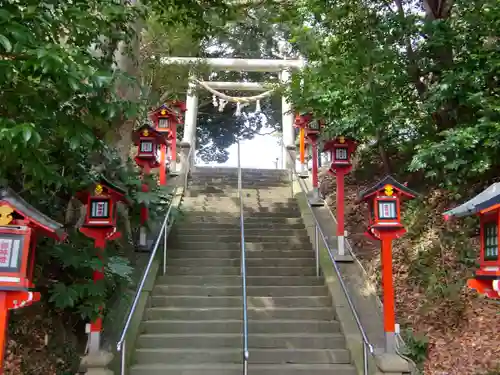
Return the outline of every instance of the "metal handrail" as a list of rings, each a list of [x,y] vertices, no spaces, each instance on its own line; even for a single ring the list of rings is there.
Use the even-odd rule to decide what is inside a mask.
[[[358,328],[361,334],[363,343],[363,374],[368,375],[368,352],[372,355],[374,354],[374,347],[370,343],[365,330],[362,324],[359,316],[342,277],[341,272],[331,250],[327,240],[315,215],[309,200],[305,199],[315,223],[315,239],[316,261],[318,265],[319,259],[319,243],[318,238],[320,235],[322,239],[340,283],[341,287]],[[292,173],[299,182],[299,185],[303,193],[307,196],[307,188],[304,181],[299,177],[295,167],[295,163],[291,163],[292,169]],[[293,159],[290,153],[289,155],[292,161]]]
[[[248,375],[248,370],[249,351],[248,346],[248,319],[246,273],[246,254],[245,243],[244,222],[244,218],[242,184],[241,156],[240,153],[240,143],[239,139],[237,143],[238,165],[238,192],[240,204],[240,223],[241,239],[240,237],[241,245],[241,259],[240,263],[242,283],[243,323],[243,375]]]
[[[126,375],[126,336],[139,301],[146,281],[157,253],[162,237],[163,237],[163,262],[162,271],[164,276],[166,273],[167,251],[167,239],[169,230],[174,222],[169,222],[170,216],[172,212],[172,203],[175,198],[174,196],[171,201],[154,245],[148,262],[144,271],[140,282],[135,294],[134,299],[128,314],[127,319],[116,347],[118,352],[121,352],[121,356],[120,375]],[[189,159],[194,147],[191,147],[187,157],[187,162],[185,165],[184,182],[183,180],[184,193],[187,189],[187,183],[190,166]]]

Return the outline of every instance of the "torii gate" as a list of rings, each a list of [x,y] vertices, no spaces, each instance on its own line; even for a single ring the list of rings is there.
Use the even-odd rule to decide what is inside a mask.
[[[288,84],[291,78],[291,72],[296,69],[302,69],[305,65],[305,60],[247,59],[215,58],[168,57],[161,60],[163,64],[172,64],[188,65],[203,64],[215,71],[236,71],[241,72],[246,71],[279,72],[282,84]],[[188,161],[191,149],[195,144],[198,106],[198,98],[195,79],[191,77],[187,94],[184,133],[180,146],[183,155],[182,166],[184,171],[190,170],[194,163],[194,149]],[[295,117],[292,105],[286,98],[282,96],[282,133],[284,149],[283,160],[287,160],[286,165],[289,170],[295,166],[295,135],[293,126]],[[213,89],[251,91],[266,91],[265,84],[245,82],[211,82],[206,81],[202,83]]]

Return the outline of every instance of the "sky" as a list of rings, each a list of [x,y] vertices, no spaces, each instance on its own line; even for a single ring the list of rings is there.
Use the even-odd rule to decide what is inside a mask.
[[[244,168],[271,169],[276,169],[276,160],[278,157],[278,168],[281,168],[282,148],[278,143],[278,137],[271,135],[256,135],[253,139],[241,141],[241,167]],[[237,153],[237,143],[228,148],[229,158],[227,162],[222,164],[212,163],[197,163],[197,165],[204,166],[218,166],[237,167],[238,158]],[[262,129],[262,133],[268,131],[268,129]]]
[[[282,163],[283,153],[282,148],[278,143],[279,138],[272,135],[256,135],[253,139],[241,141],[241,167],[244,168],[267,169],[276,169],[276,159],[278,159],[277,168],[282,169]],[[214,162],[208,163],[197,162],[196,164],[200,166],[218,166],[237,167],[237,143],[228,148],[229,158],[226,163],[219,164]],[[323,165],[329,162],[327,154],[322,154]],[[300,168],[300,164],[297,160],[296,169]],[[263,128],[262,133],[271,130],[269,129]],[[310,160],[308,166],[309,169],[313,166]]]

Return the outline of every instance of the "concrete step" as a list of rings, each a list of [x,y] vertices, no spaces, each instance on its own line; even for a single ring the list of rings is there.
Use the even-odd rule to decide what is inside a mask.
[[[216,166],[199,166],[194,166],[193,175],[213,175],[215,174],[228,175],[232,174],[237,175],[238,173],[238,167]],[[259,175],[280,176],[288,176],[289,172],[285,169],[267,168],[268,169],[254,168],[241,168],[241,173],[247,175],[253,175],[255,174]]]
[[[206,350],[200,349],[164,349],[157,348],[153,349],[140,349],[136,351],[135,359],[138,364],[158,363],[167,364],[180,364],[184,363],[197,364],[236,363],[241,363],[242,357],[241,349],[224,348],[220,349],[219,348]],[[350,363],[350,355],[348,350],[344,349],[335,349],[331,350],[321,349],[252,349],[250,363],[253,364],[293,363],[304,364],[318,364],[341,363],[346,364]]]
[[[158,277],[157,284],[165,286],[180,286],[187,288],[193,286],[201,288],[205,288],[211,286],[220,288],[221,286],[232,287],[241,285],[241,276],[215,276],[211,275],[201,276],[172,276],[167,274]],[[274,276],[265,276],[263,277],[255,276],[253,277],[247,277],[247,287],[264,287],[268,288],[277,287],[287,287],[296,286],[309,287],[320,286],[324,288],[324,284],[323,279],[314,276],[308,277],[300,277],[292,276],[288,277]],[[323,288],[325,294],[327,289]],[[265,292],[268,292],[272,289],[269,289]]]
[[[253,194],[248,192],[244,193],[242,192],[241,197],[245,207],[258,207],[295,208],[299,207],[297,202],[294,198],[284,197],[280,197],[276,195],[266,195],[260,196],[260,194],[255,193]],[[216,204],[240,207],[240,195],[236,196],[211,196],[213,197],[206,196],[188,197],[182,201],[182,205],[191,206],[216,205]]]
[[[265,201],[254,198],[243,198],[243,209],[250,212],[255,211],[269,212],[292,211],[299,211],[299,206],[295,203],[283,203],[274,201],[270,199]],[[233,209],[236,211],[240,211],[240,202],[239,198],[232,198],[228,200],[223,200],[219,199],[217,200],[183,201],[182,205],[182,209],[186,211],[191,210],[204,210],[207,208],[221,208],[225,210]]]
[[[278,243],[299,243],[310,242],[310,238],[305,230],[301,231],[297,231],[295,235],[291,236],[283,236],[275,235],[271,232],[262,232],[258,234],[247,234],[245,231],[245,242],[254,243],[260,242],[265,243],[273,242]],[[235,243],[239,243],[241,239],[241,234],[227,234],[223,235],[219,234],[196,234],[198,235],[174,236],[176,242],[214,242]]]
[[[240,217],[240,209],[235,209],[220,207],[213,207],[213,208],[205,210],[200,209],[196,210],[182,210],[183,214],[189,218],[194,217],[207,216],[216,217],[217,219],[225,217]],[[255,219],[265,218],[263,219],[271,218],[275,219],[284,218],[282,219],[291,218],[296,218],[300,217],[300,211],[296,210],[275,211],[255,210],[244,210],[244,217]]]
[[[244,192],[242,196],[244,204],[252,206],[260,202],[262,205],[275,206],[273,205],[288,207],[287,206],[298,207],[297,200],[293,198],[274,196],[269,194],[261,196],[259,194],[251,192]],[[240,198],[239,196],[205,196],[201,195],[196,197],[188,197],[183,200],[183,205],[202,205],[207,203],[232,204],[239,206]]]
[[[227,228],[218,228],[210,227],[206,228],[203,224],[195,228],[189,227],[184,227],[180,226],[174,229],[173,234],[179,236],[196,236],[200,235],[217,236],[239,236],[241,232],[240,224]],[[250,237],[268,234],[272,234],[274,236],[288,236],[303,235],[300,230],[285,227],[277,228],[257,228],[253,227],[249,228],[245,227],[245,236],[250,236]],[[303,231],[307,234],[304,227]]]
[[[240,232],[240,224],[239,217],[221,222],[192,221],[191,218],[183,218],[182,224],[176,225],[174,226],[174,230],[180,232],[191,229],[203,231],[208,231],[212,230],[217,231],[227,230]],[[261,233],[264,231],[269,232],[275,231],[305,229],[305,225],[298,218],[295,223],[278,223],[254,221],[250,222],[245,218],[245,231],[250,230],[254,230]]]
[[[201,197],[210,199],[225,198],[230,198],[239,199],[240,193],[237,186],[225,186],[224,189],[217,189],[217,187],[208,187],[205,185],[198,186],[190,185],[184,196],[184,199],[200,199]],[[243,197],[253,197],[275,199],[282,201],[286,199],[294,199],[291,195],[291,188],[288,184],[287,186],[275,187],[271,189],[267,188],[253,187],[243,187],[242,192],[241,191]]]
[[[242,337],[241,333],[222,334],[216,333],[200,333],[166,334],[158,332],[156,333],[148,333],[139,335],[137,342],[137,348],[201,348],[205,349],[210,348],[241,348],[242,342]],[[254,333],[249,336],[249,348],[269,348],[326,349],[345,348],[345,340],[342,333],[332,333],[327,331],[326,333],[266,333],[260,334]],[[300,325],[299,321],[294,324]]]
[[[314,276],[316,272],[315,268],[311,267],[306,268],[302,267],[247,267],[247,276],[254,276]],[[167,267],[167,273],[170,275],[235,275],[240,275],[240,267]]]
[[[296,242],[290,240],[286,241],[258,242],[245,241],[245,247],[247,251],[270,250],[312,250],[312,246],[311,243],[304,240],[301,242]],[[184,249],[191,250],[233,250],[241,248],[239,242],[204,242],[186,241],[172,240],[170,247],[173,251],[179,251]]]
[[[188,295],[203,296],[241,296],[241,279],[238,275],[235,279],[235,284],[232,286],[219,285],[215,286],[199,285],[187,285],[157,284],[153,289],[152,296],[184,296]],[[260,297],[264,296],[271,297],[285,297],[308,296],[328,296],[328,290],[325,285],[289,286],[284,285],[270,286],[253,286],[249,285],[247,288],[247,295],[250,297],[255,296]],[[246,282],[253,282],[250,276]],[[273,280],[280,277],[276,277],[269,278]],[[165,282],[165,278],[158,281]],[[288,276],[282,279],[290,279]],[[236,284],[238,278],[240,281]],[[296,278],[301,280],[301,277]]]
[[[145,319],[150,320],[173,320],[177,319],[182,320],[217,320],[230,319],[234,320],[241,319],[242,315],[242,307],[228,308],[223,308],[219,307],[213,308],[181,308],[173,307],[165,308],[155,307],[146,309],[145,314]],[[279,319],[298,320],[302,319],[309,320],[315,320],[332,321],[336,317],[332,307],[300,308],[278,308],[272,307],[260,308],[248,307],[248,319]]]
[[[172,364],[144,364],[132,366],[130,375],[232,375],[241,375],[242,371],[242,363],[234,364],[180,364],[176,365]],[[354,366],[347,364],[251,364],[251,370],[252,374],[259,375],[334,375],[358,375]]]
[[[185,225],[192,227],[197,227],[202,225],[207,229],[208,224],[217,225],[240,225],[240,215],[190,215],[188,216],[181,216],[178,224]],[[289,225],[299,225],[304,228],[304,224],[301,217],[294,217],[290,218],[273,216],[261,217],[253,217],[245,216],[244,218],[245,228],[259,228],[263,227],[268,228],[275,228],[275,225],[285,225],[290,229]]]
[[[207,176],[197,175],[192,177],[191,182],[196,185],[198,184],[205,183],[217,185],[222,185],[226,184],[237,185],[239,179],[237,175],[224,175],[219,175]],[[252,174],[254,175],[247,175],[241,177],[242,184],[245,186],[250,186],[256,184],[279,184],[290,183],[289,179],[280,176],[260,175]]]
[[[187,296],[151,296],[151,303],[152,307],[196,308],[196,307],[205,308],[242,308],[242,298],[239,296],[233,296],[213,297],[189,295]],[[327,296],[313,296],[291,297],[262,297],[252,296],[247,298],[248,308],[264,308],[268,306],[272,306],[276,308],[295,308],[332,307],[331,299]]]
[[[203,320],[199,321],[187,320],[152,320],[141,322],[142,333],[147,334],[192,334],[196,335],[203,334],[232,334],[241,336],[243,324],[242,320]],[[249,320],[248,324],[251,335],[268,334],[288,334],[292,335],[319,334],[338,334],[340,331],[340,325],[338,321],[302,320]],[[144,347],[156,347],[148,344]],[[179,344],[179,347],[185,347]]]
[[[211,194],[218,193],[225,196],[227,191],[237,191],[238,187],[238,182],[233,180],[234,181],[226,181],[222,182],[216,181],[208,181],[198,180],[191,183],[187,189],[191,192],[196,192],[204,194],[209,193]],[[270,181],[255,181],[253,182],[247,182],[243,183],[243,188],[246,189],[269,190],[273,190],[277,188],[284,188],[290,191],[289,197],[291,194],[291,188],[289,182]]]
[[[241,249],[223,250],[198,250],[178,249],[168,250],[168,258],[169,260],[188,258],[194,259],[195,258],[224,258],[229,259],[233,258],[240,259],[241,255]],[[314,259],[314,252],[311,250],[256,250],[250,251],[246,250],[246,256],[247,260],[254,259],[260,259],[264,258],[269,259],[275,258],[300,259]]]
[[[167,267],[240,267],[240,259],[234,258],[214,258],[210,257],[200,258],[189,258],[184,257],[180,258],[169,258],[167,261]],[[270,257],[262,258],[250,257],[246,259],[246,267],[315,267],[315,261],[313,257],[305,258],[268,258]]]

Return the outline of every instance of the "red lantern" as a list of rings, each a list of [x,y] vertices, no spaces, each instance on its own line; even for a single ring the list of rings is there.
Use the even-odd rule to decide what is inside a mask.
[[[463,217],[473,215],[478,215],[480,222],[480,240],[479,269],[475,271],[475,277],[468,280],[467,285],[479,293],[491,298],[497,299],[500,298],[500,275],[499,242],[500,210],[500,183],[495,183],[472,199],[455,208],[444,213],[446,219],[454,217]]]
[[[323,152],[330,152],[331,156],[331,161],[330,172],[334,173],[340,169],[344,170],[345,173],[349,173],[352,168],[352,156],[356,150],[358,144],[353,140],[344,136],[340,136],[336,138],[325,143],[323,148]]]
[[[352,169],[351,158],[357,147],[357,143],[351,139],[342,136],[336,138],[325,143],[323,148],[323,152],[331,152],[331,164],[329,170],[330,174],[335,175],[337,192],[336,196],[337,206],[336,215],[337,213],[337,230],[338,250],[339,260],[352,260],[350,256],[345,259],[345,241],[344,218],[345,190],[344,186],[345,174],[349,173]]]
[[[162,133],[166,133],[171,132],[171,129],[181,123],[181,114],[172,108],[168,106],[164,104],[151,113],[151,119],[155,126],[155,131]]]
[[[294,126],[296,127],[305,129],[305,136],[311,140],[316,141],[320,135],[321,131],[324,126],[324,122],[321,120],[314,119],[313,115],[309,113],[299,115],[297,113]]]
[[[310,202],[311,205],[316,206],[322,206],[323,202],[320,197],[318,185],[318,157],[317,142],[324,124],[323,121],[314,119],[313,115],[309,113],[301,115],[297,114],[295,120],[295,127],[301,128],[300,147],[300,161],[304,167],[305,139],[306,137],[311,145],[312,169],[312,174],[313,196]]]
[[[99,182],[92,184],[90,189],[78,193],[77,197],[83,204],[87,205],[87,209],[84,223],[80,229],[81,233],[90,238],[94,239],[94,244],[98,258],[102,258],[102,252],[106,245],[106,241],[114,240],[121,237],[121,233],[117,231],[116,225],[117,215],[117,206],[118,202],[123,202],[128,203],[124,190],[112,184],[102,177]],[[94,352],[99,351],[100,345],[100,334],[102,330],[102,317],[99,316],[95,321],[88,325],[87,330],[89,334],[89,351]],[[104,279],[104,268],[94,270],[93,281],[97,282]]]
[[[38,211],[10,189],[2,189],[0,195],[0,290],[25,290],[33,287],[32,281],[34,266],[36,241],[36,235],[38,234],[57,239],[62,241],[66,236],[62,228],[62,225],[50,219]]]
[[[66,235],[62,225],[52,220],[31,206],[9,188],[0,190],[0,373],[3,373],[4,354],[6,341],[9,310],[21,308],[40,300],[40,293],[31,291],[34,286],[33,281],[33,274],[35,262],[36,236],[42,235],[59,240],[65,239]]]
[[[167,145],[167,139],[171,137],[171,132],[168,132],[166,137],[147,124],[146,124],[133,132],[133,142],[138,147],[137,154],[135,158],[136,163],[141,167],[147,169],[156,168],[160,166],[159,160],[160,156],[160,152],[159,148],[163,145]]]
[[[366,233],[370,238],[379,239],[381,235],[387,235],[393,238],[398,238],[406,232],[402,223],[400,205],[402,199],[414,199],[418,194],[397,181],[392,176],[387,176],[374,186],[360,193],[358,201],[364,201],[368,203],[370,211],[369,220],[369,227]]]
[[[78,193],[77,197],[82,203],[87,205],[87,209],[84,223],[80,230],[82,233],[96,241],[96,247],[105,247],[105,240],[112,240],[120,237],[120,233],[116,231],[116,207],[118,202],[123,202],[128,203],[124,190],[113,185],[103,178],[100,182],[93,184],[91,189]]]
[[[383,294],[384,327],[386,342],[386,352],[394,352],[396,347],[395,339],[395,304],[392,269],[392,241],[401,236],[406,232],[401,220],[400,200],[405,199],[411,199],[416,198],[417,194],[390,176],[387,176],[374,186],[360,193],[359,197],[359,201],[364,201],[368,203],[370,210],[370,222],[366,233],[369,237],[381,241],[382,286]]]

